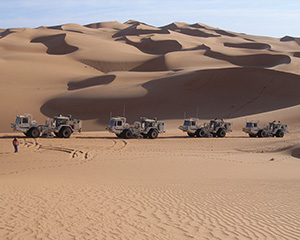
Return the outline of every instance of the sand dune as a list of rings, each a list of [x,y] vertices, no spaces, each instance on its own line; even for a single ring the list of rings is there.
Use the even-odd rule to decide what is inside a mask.
[[[0,131],[9,131],[9,124],[14,118],[16,110],[20,113],[31,111],[39,120],[61,113],[66,113],[87,120],[85,127],[89,130],[103,129],[110,112],[119,113],[125,104],[130,121],[141,115],[156,116],[161,119],[180,119],[184,112],[193,112],[198,106],[202,109],[200,118],[204,119],[217,116],[224,117],[238,117],[281,109],[299,104],[298,97],[294,90],[298,88],[299,60],[299,46],[297,38],[287,36],[279,39],[242,34],[211,27],[200,23],[190,24],[177,22],[161,27],[155,27],[133,20],[124,23],[114,22],[93,23],[83,26],[76,24],[68,24],[50,27],[42,27],[35,29],[1,29],[0,50],[2,54],[0,60],[4,64],[0,66],[4,84],[2,88],[2,97],[6,99],[5,116],[0,127]],[[17,88],[22,103],[11,99],[17,96],[7,94]]]
[[[184,112],[193,113],[196,108],[194,104],[188,104],[194,102],[199,103],[199,114],[202,118],[207,119],[216,117],[233,118],[244,116],[251,114],[266,112],[288,107],[300,104],[299,94],[300,80],[299,76],[286,73],[279,73],[273,70],[246,68],[226,68],[228,69],[208,70],[202,70],[179,74],[175,73],[167,77],[160,77],[154,80],[139,83],[138,86],[132,87],[128,90],[128,83],[123,79],[127,74],[123,74],[124,77],[117,76],[111,89],[109,84],[104,87],[100,86],[95,86],[83,89],[79,92],[73,92],[64,94],[47,102],[42,106],[41,111],[46,115],[52,114],[56,111],[68,114],[65,109],[69,109],[76,115],[83,118],[88,113],[92,119],[106,112],[118,113],[122,112],[122,105],[126,106],[127,115],[129,120],[133,121],[143,115],[159,116],[163,119],[180,119]],[[91,101],[99,105],[104,104],[101,108],[96,109],[91,105]],[[107,120],[108,113],[104,118],[103,125]],[[179,101],[178,96],[186,96]],[[136,104],[142,100],[144,104]],[[106,93],[111,92],[110,97]],[[168,112],[164,111],[167,107]],[[284,83],[281,79],[285,79]],[[285,101],[281,101],[284,97]]]

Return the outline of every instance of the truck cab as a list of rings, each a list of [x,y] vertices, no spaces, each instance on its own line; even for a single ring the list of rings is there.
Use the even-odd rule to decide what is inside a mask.
[[[200,122],[199,124],[199,119],[197,118],[187,118],[189,119],[184,119],[183,125],[179,126],[178,128],[184,132],[188,132],[187,133],[190,137],[194,137],[196,132],[201,126]]]

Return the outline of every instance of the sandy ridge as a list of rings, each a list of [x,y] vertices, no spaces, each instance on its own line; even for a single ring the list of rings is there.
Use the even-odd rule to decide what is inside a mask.
[[[275,110],[298,105],[299,101],[288,96],[293,96],[293,90],[298,88],[297,81],[292,81],[299,73],[299,49],[298,38],[286,36],[280,39],[240,34],[208,26],[200,23],[190,24],[177,22],[161,27],[156,27],[133,20],[124,23],[112,22],[95,23],[84,26],[76,24],[68,24],[50,27],[42,27],[34,29],[22,28],[3,29],[0,34],[1,68],[3,85],[1,97],[10,105],[5,109],[2,130],[7,132],[17,110],[21,113],[31,111],[39,121],[59,113],[72,115],[87,120],[85,125],[87,130],[103,129],[110,111],[119,115],[123,105],[127,106],[130,122],[141,115],[156,116],[163,119],[180,119],[183,114],[197,108],[204,101],[212,106],[205,106],[200,118],[221,117],[239,117],[251,114]],[[207,86],[197,96],[193,93],[199,89],[182,90],[183,85],[179,84],[177,89],[170,90],[169,83],[165,79],[178,83],[180,78],[185,83],[185,77],[196,76],[194,81],[200,84],[203,80],[199,71],[211,70],[210,81],[216,83],[219,79],[219,74],[224,70],[222,79],[226,82],[227,99],[233,94],[230,88],[234,88],[236,93],[247,96],[258,95],[262,85],[261,81],[270,81],[274,78],[281,82],[280,91],[285,91],[284,97],[273,101],[258,97],[252,106],[242,111],[230,109],[231,106],[239,105],[239,96],[231,102],[223,101],[224,97],[216,85]],[[225,74],[233,67],[242,72],[239,81],[252,83],[254,89],[249,90],[247,85],[239,84],[236,90],[234,76]],[[146,85],[141,82],[141,73],[148,73]],[[270,90],[270,94],[277,98],[278,87]],[[9,94],[17,87],[18,99]],[[106,97],[116,95],[116,92],[121,93],[119,97]],[[194,101],[184,101],[192,96]],[[170,105],[180,106],[174,110]],[[140,87],[145,89],[141,96]],[[217,99],[211,101],[211,94]],[[158,99],[170,99],[167,101],[158,101]],[[210,114],[206,109],[214,109]],[[157,79],[158,73],[164,76]],[[139,104],[135,101],[137,94]],[[149,103],[151,108],[145,108]],[[175,100],[172,95],[178,96]],[[213,105],[218,102],[218,106]]]

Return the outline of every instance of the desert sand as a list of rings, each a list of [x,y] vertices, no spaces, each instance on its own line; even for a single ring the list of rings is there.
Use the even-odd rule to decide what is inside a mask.
[[[20,134],[20,152],[16,154],[12,153],[11,134],[0,134],[0,161],[1,165],[0,180],[0,233],[1,239],[225,239],[300,239],[300,206],[299,202],[300,162],[300,148],[299,131],[291,134],[282,139],[274,138],[254,139],[240,133],[230,134],[225,138],[190,138],[176,130],[172,130],[156,139],[118,139],[106,132],[88,132],[73,135],[70,139],[23,138]]]
[[[129,21],[125,23],[113,22],[96,23],[84,26],[73,24],[49,27],[0,29],[0,69],[1,73],[0,104],[1,111],[0,132],[0,239],[205,239],[300,239],[300,121],[300,41],[297,37],[284,36],[280,39],[232,32],[200,24],[173,23],[167,26],[155,27],[136,21]],[[15,118],[15,114],[31,113],[40,124],[58,114],[70,114],[74,117],[82,119],[84,132],[73,134],[70,139],[48,138],[27,138],[21,133],[12,132],[9,125]],[[114,135],[103,131],[109,120],[110,115],[122,115],[124,108],[129,122],[136,120],[141,116],[157,117],[167,123],[167,133],[154,140],[148,139],[119,139]],[[178,129],[185,116],[196,117],[197,110],[201,122],[217,117],[233,122],[233,131],[224,138],[190,138]],[[289,126],[290,132],[283,138],[250,138],[240,130],[247,120],[260,120],[263,124],[277,119]],[[19,153],[13,153],[12,139],[15,135],[20,141]]]

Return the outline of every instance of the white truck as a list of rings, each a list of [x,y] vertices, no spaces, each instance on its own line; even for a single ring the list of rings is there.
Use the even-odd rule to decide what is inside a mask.
[[[157,138],[159,133],[165,133],[165,124],[162,122],[158,122],[156,118],[152,119],[149,119],[145,117],[141,117],[139,121],[134,122],[133,126],[126,122],[126,118],[124,117],[112,117],[110,121],[110,123],[106,129],[110,132],[115,133],[117,137],[121,138],[125,138],[128,139],[133,137],[144,138],[148,138],[153,139]]]
[[[59,138],[69,138],[74,131],[77,130],[81,133],[82,127],[82,120],[72,119],[71,114],[67,117],[61,115],[53,117],[53,120],[48,119],[45,121],[45,125],[38,125],[37,121],[33,120],[32,114],[25,114],[23,115],[17,115],[15,123],[11,123],[11,127],[15,131],[23,132],[27,137],[38,138],[41,134],[44,136],[50,136],[52,132]]]
[[[210,120],[210,122],[207,122],[202,125],[200,123],[198,118],[190,118],[184,120],[184,124],[180,126],[178,128],[184,132],[187,132],[188,136],[193,137],[221,137],[221,138],[225,137],[227,132],[231,132],[232,130],[232,123],[226,122],[222,119],[218,119]]]
[[[261,137],[259,138],[268,137],[280,137],[280,138],[284,137],[285,133],[288,133],[288,126],[283,124],[282,125],[280,121],[276,121],[270,122],[262,127],[260,125],[259,121],[247,121],[246,124],[246,128],[245,126],[242,130],[246,133],[248,133],[250,137]]]

